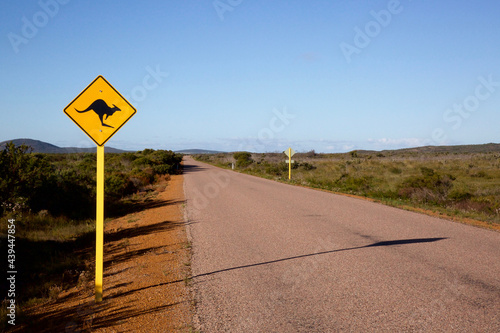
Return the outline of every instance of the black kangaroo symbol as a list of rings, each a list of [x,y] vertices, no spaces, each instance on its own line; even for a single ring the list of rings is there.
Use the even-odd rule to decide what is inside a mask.
[[[113,108],[109,107],[104,100],[100,99],[96,99],[86,110],[80,111],[75,108],[76,111],[80,113],[88,112],[88,111],[92,110],[98,115],[101,122],[102,126],[113,128],[115,127],[105,124],[103,121],[114,114],[117,111],[121,111],[121,109],[120,109],[113,104]],[[103,119],[104,115],[106,117]]]

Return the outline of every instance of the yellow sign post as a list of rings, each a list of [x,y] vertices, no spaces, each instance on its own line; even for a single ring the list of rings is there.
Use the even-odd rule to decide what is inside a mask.
[[[96,272],[95,281],[95,296],[96,302],[102,301],[103,289],[103,248],[104,202],[104,146],[97,146],[97,168],[96,191],[96,261],[95,274]]]
[[[291,159],[295,152],[292,148],[288,148],[284,153],[288,156],[288,160],[287,162],[289,165],[289,179],[291,179],[291,177],[292,163],[295,162]]]
[[[102,301],[103,289],[103,241],[104,207],[104,144],[113,135],[136,113],[136,109],[112,86],[101,76],[99,76],[89,85],[64,109],[64,113],[72,119],[97,145],[96,206],[96,259],[95,296],[96,302]]]

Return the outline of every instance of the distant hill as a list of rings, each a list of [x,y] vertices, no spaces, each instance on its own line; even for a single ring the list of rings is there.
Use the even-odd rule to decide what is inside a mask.
[[[176,153],[187,154],[212,154],[223,153],[225,152],[212,150],[196,149],[186,149],[184,150],[179,150],[175,151]]]
[[[413,148],[400,149],[395,151],[402,152],[411,152],[434,153],[479,153],[500,152],[500,144],[494,143],[490,143],[486,144],[468,145],[444,146],[428,146]]]
[[[438,146],[425,146],[419,147],[377,151],[373,150],[355,150],[359,154],[375,154],[384,153],[388,154],[407,153],[481,153],[500,152],[500,144],[492,143],[487,144],[467,145]]]
[[[378,153],[479,153],[500,152],[500,144],[492,143],[487,144],[467,145],[438,146],[426,146],[411,148],[407,148],[392,150],[385,150],[378,152],[379,151],[359,150],[356,152],[360,153],[365,153],[369,154]]]
[[[96,152],[96,147],[88,148],[66,147],[59,147],[49,143],[37,140],[29,139],[14,139],[0,142],[0,151],[4,149],[7,143],[12,142],[17,146],[24,145],[22,144],[29,146],[33,148],[33,152],[38,153],[71,153],[92,152]],[[105,148],[106,153],[122,153],[127,151],[109,147]]]

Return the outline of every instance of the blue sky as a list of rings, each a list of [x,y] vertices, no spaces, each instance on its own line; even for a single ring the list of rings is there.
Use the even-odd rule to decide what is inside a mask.
[[[95,145],[62,111],[97,75],[103,75],[138,111],[105,145],[130,150],[203,148],[219,150],[281,151],[290,146],[297,151],[342,152],[357,149],[389,149],[427,145],[476,144],[500,141],[500,2],[453,0],[328,1],[324,0],[298,1],[231,0],[93,1],[59,0],[24,1],[5,0],[0,3],[0,74],[0,141],[17,138],[32,138],[63,146],[89,147]]]

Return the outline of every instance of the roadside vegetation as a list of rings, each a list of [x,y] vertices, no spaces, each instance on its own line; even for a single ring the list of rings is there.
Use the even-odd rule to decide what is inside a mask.
[[[283,153],[273,153],[259,154],[244,152],[193,156],[198,160],[226,168],[231,168],[233,163],[238,171],[279,181],[374,199],[383,203],[399,207],[422,209],[441,215],[482,221],[494,227],[500,227],[500,152],[432,152],[403,150],[399,151],[376,152],[356,151],[343,154],[317,154],[313,151],[293,155],[292,180],[288,180],[288,165],[285,161],[286,157]]]
[[[0,228],[0,243],[3,253],[7,253],[7,238],[8,219],[15,219],[15,265],[18,273],[16,279],[16,298],[17,312],[16,321],[23,321],[23,308],[42,302],[56,299],[60,292],[76,285],[93,274],[93,265],[95,237],[96,175],[96,153],[62,154],[44,154],[32,153],[30,147],[7,144],[6,149],[0,152],[0,214],[2,221]],[[105,218],[118,217],[147,207],[157,193],[163,190],[171,174],[177,173],[183,156],[170,151],[146,149],[135,153],[105,154]],[[6,302],[3,300],[0,311],[0,330],[6,329]],[[7,293],[6,279],[0,282],[0,290],[3,298]]]

